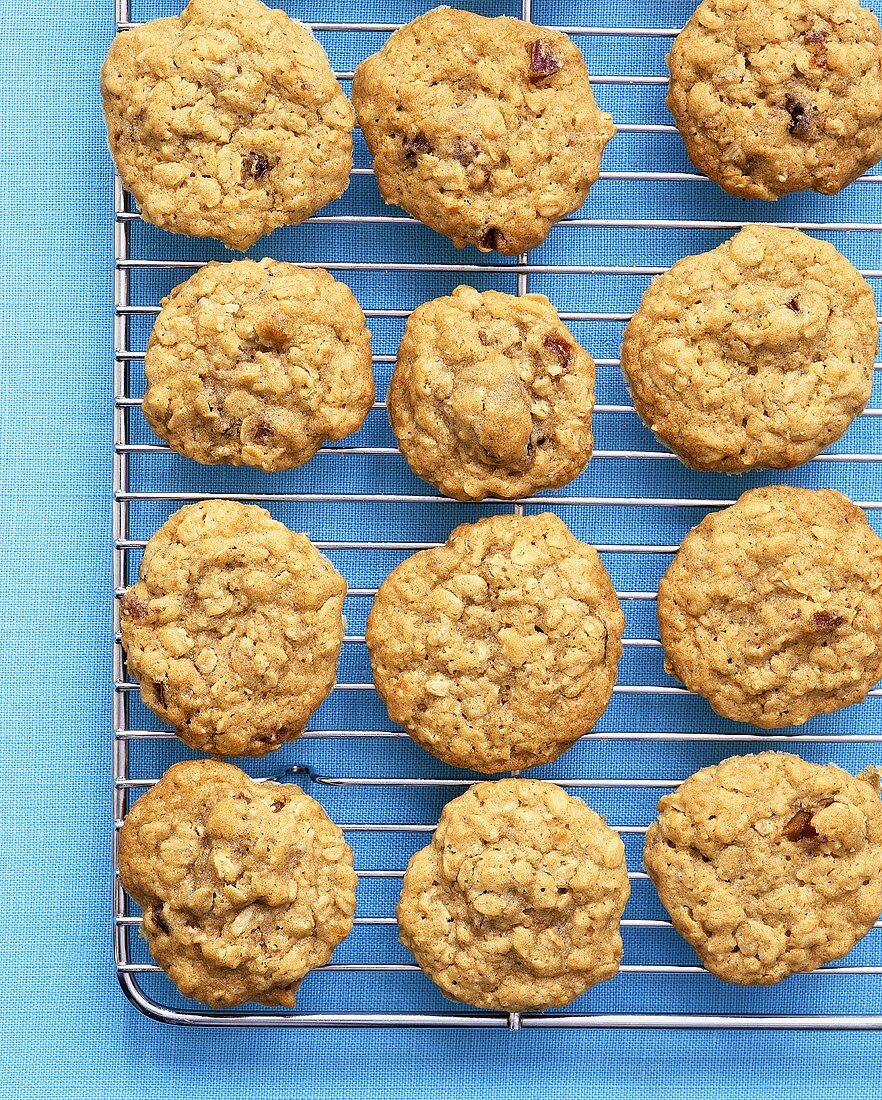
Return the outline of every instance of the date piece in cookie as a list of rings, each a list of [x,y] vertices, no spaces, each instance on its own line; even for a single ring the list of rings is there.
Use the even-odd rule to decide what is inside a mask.
[[[308,719],[333,688],[344,629],[342,609],[347,583],[305,535],[293,533],[262,508],[225,500],[210,500],[180,508],[149,540],[140,566],[140,580],[123,595],[120,607],[121,634],[130,673],[139,680],[142,701],[170,725],[187,745],[215,755],[263,755],[302,734]]]
[[[422,304],[408,319],[387,397],[388,413],[401,450],[412,470],[452,497],[475,500],[490,496],[515,498],[568,483],[581,473],[592,451],[591,417],[594,401],[594,363],[560,320],[549,300],[541,295],[514,296],[460,286],[451,295]]]
[[[735,473],[763,467],[788,468],[809,460],[841,436],[869,400],[879,328],[872,289],[850,262],[830,244],[794,230],[765,225],[749,225],[712,251],[682,259],[652,283],[624,333],[621,364],[639,414],[654,433],[688,465],[697,469]]]
[[[165,298],[151,335],[144,364],[147,384],[142,411],[155,432],[180,453],[201,463],[249,464],[271,472],[303,465],[327,440],[338,440],[358,430],[374,400],[370,339],[363,312],[348,287],[320,269],[309,270],[271,259],[256,262],[246,259],[225,264],[210,262]]]
[[[740,197],[773,200],[787,193],[809,189],[832,195],[882,158],[882,32],[875,15],[855,0],[703,0],[675,41],[668,58],[671,77],[667,101],[694,164],[724,189]]]
[[[610,701],[621,653],[624,618],[611,581],[595,549],[577,540],[557,516],[546,513],[536,516],[498,515],[457,527],[443,546],[416,553],[396,568],[381,585],[367,623],[366,637],[375,683],[392,719],[402,725],[421,746],[452,765],[487,773],[534,766],[555,759],[593,726]]]
[[[356,879],[352,853],[338,827],[329,819],[320,805],[296,786],[254,781],[236,767],[216,761],[202,760],[176,764],[133,805],[124,822],[119,839],[119,874],[123,885],[143,909],[141,929],[151,953],[183,994],[216,1008],[251,1002],[291,1007],[300,982],[309,971],[324,964],[353,927]]]
[[[424,14],[391,35],[380,51],[357,65],[352,93],[358,119],[373,157],[377,182],[384,199],[401,207],[461,247],[468,243],[481,250],[517,254],[542,243],[554,223],[581,206],[598,175],[602,150],[615,131],[609,115],[597,109],[581,52],[564,34],[507,17],[492,18],[442,7]]]
[[[772,486],[748,490],[734,505],[707,516],[686,538],[658,586],[658,617],[667,670],[705,698],[724,717],[766,728],[792,726],[861,701],[882,675],[882,542],[859,507],[834,490]]]
[[[331,70],[324,51],[305,26],[255,0],[192,0],[179,17],[156,19],[116,36],[101,72],[101,87],[110,148],[125,187],[134,194],[144,219],[166,229],[198,237],[214,237],[240,251],[279,226],[297,224],[345,190],[351,168],[354,113]]]
[[[770,984],[844,956],[868,932],[882,911],[882,807],[876,775],[868,771],[855,778],[835,765],[817,765],[785,753],[765,752],[750,756],[737,756],[698,771],[658,803],[659,815],[646,834],[644,862],[677,931],[689,942],[707,969],[725,981],[751,985]]]
[[[397,912],[401,940],[426,974],[447,997],[479,1007],[510,1011],[538,1009],[568,1004],[591,987],[616,975],[622,956],[620,919],[630,892],[622,840],[592,809],[554,784],[525,778],[478,783],[445,807],[430,845],[413,855],[407,868]]]

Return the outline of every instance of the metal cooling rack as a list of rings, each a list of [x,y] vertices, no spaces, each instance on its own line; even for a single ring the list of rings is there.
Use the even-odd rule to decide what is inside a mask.
[[[444,800],[469,783],[412,748],[406,735],[382,724],[355,730],[322,723],[320,710],[305,737],[250,770],[301,782],[341,824],[356,852],[360,895],[352,941],[362,932],[385,936],[328,965],[303,985],[301,1005],[312,982],[324,983],[314,1008],[211,1012],[182,999],[146,954],[138,935],[139,912],[116,878],[116,836],[130,800],[184,752],[172,734],[157,728],[128,678],[119,638],[118,598],[114,610],[113,781],[114,861],[113,911],[115,960],[120,982],[129,1000],[148,1016],[170,1023],[221,1026],[676,1027],[705,1028],[877,1028],[882,1026],[882,937],[877,926],[858,951],[859,964],[834,964],[785,983],[788,990],[735,990],[706,975],[676,935],[651,896],[640,859],[642,839],[656,799],[697,767],[754,745],[827,747],[834,753],[882,743],[882,736],[829,721],[819,731],[776,736],[746,732],[712,716],[696,730],[663,710],[691,694],[661,674],[653,606],[656,591],[618,588],[629,619],[624,655],[632,672],[617,684],[614,697],[652,704],[629,722],[602,723],[581,745],[598,759],[573,751],[560,765],[537,771],[599,804],[607,794],[635,802],[635,823],[611,822],[625,838],[633,893],[623,922],[626,954],[620,975],[567,1010],[526,1014],[484,1013],[437,999],[427,1010],[428,982],[395,945],[394,899],[409,853],[427,842],[436,819],[413,821],[415,796]],[[377,520],[367,539],[313,538],[347,576],[347,562],[375,574],[372,584],[350,586],[346,614],[360,622],[378,583],[399,557],[444,540],[446,529],[430,539],[408,538],[407,516],[456,506],[456,522],[476,515],[426,492],[362,492],[357,462],[396,462],[396,447],[358,444],[324,448],[313,464],[332,462],[345,473],[346,492],[311,488],[288,492],[265,489],[172,491],[156,463],[170,457],[167,447],[151,441],[141,422],[138,372],[147,331],[162,293],[204,262],[190,257],[203,243],[185,240],[183,253],[167,255],[167,235],[150,235],[117,178],[115,184],[114,546],[113,572],[116,597],[132,582],[146,537],[178,504],[212,495],[263,503],[284,520],[286,509],[374,508]],[[656,275],[663,266],[537,263],[526,253],[512,263],[463,251],[449,263],[400,260],[391,250],[381,260],[322,263],[339,277],[377,279],[389,271],[511,280],[519,295],[540,287],[554,299],[552,276],[583,276],[590,310],[560,310],[562,318],[578,326],[621,326],[631,312],[610,310],[591,279],[613,280]],[[727,493],[692,497],[577,491],[537,497],[513,504],[516,511],[559,508],[572,527],[581,517],[625,517],[611,529],[642,530],[642,516],[676,517],[676,535],[665,542],[590,538],[609,564],[638,556],[663,568],[685,532],[705,510],[730,504],[741,489],[730,479]],[[552,232],[582,235],[604,230],[638,231],[647,242],[665,231],[734,231],[745,223],[738,219],[574,216]],[[622,90],[615,113],[618,131],[644,141],[676,131],[670,124],[630,122],[630,94],[667,81],[663,74],[610,74],[592,77],[594,85]],[[596,449],[591,468],[602,464],[611,485],[629,484],[628,471],[678,461],[648,441],[648,448],[607,446]],[[360,633],[346,636],[342,668],[356,666],[355,676],[337,684],[332,697],[350,708],[374,695]],[[657,185],[712,187],[699,173],[639,168],[601,172],[601,180],[621,181],[633,188]],[[602,39],[672,40],[677,27],[572,26],[559,28],[602,51]],[[358,752],[379,742],[401,746],[410,775],[353,775]],[[311,24],[327,48],[341,35],[371,36],[367,54],[398,24],[329,22]],[[865,448],[824,454],[809,465],[829,480],[835,473],[882,460],[871,439]],[[414,226],[401,213],[322,213],[309,220],[317,226]],[[595,424],[615,443],[635,415],[630,403],[598,403]],[[816,232],[882,234],[882,222],[862,220],[826,221],[809,218],[785,223]],[[689,743],[706,756],[678,761],[676,778],[656,779],[644,756],[649,749],[665,764],[669,747]],[[377,324],[400,323],[410,309],[382,306],[364,310]],[[134,27],[128,0],[115,0],[118,31]],[[403,539],[389,540],[388,506],[403,520]],[[311,745],[332,750],[324,764],[301,762]],[[373,357],[381,373],[394,361],[394,347]],[[595,357],[599,372],[618,369],[617,357]],[[878,688],[865,705],[878,729]],[[169,279],[163,287],[134,285],[143,276]],[[880,186],[882,175],[864,176],[857,186]],[[529,0],[508,13],[531,19]],[[861,500],[874,519],[882,500]],[[861,420],[882,417],[882,407],[870,407]],[[880,470],[862,484],[878,490]],[[353,176],[371,176],[370,167],[355,167]],[[882,269],[862,272],[870,279],[882,278]],[[855,1000],[871,1014],[854,1014]],[[406,804],[409,814],[386,811]],[[268,247],[283,256],[275,237]]]

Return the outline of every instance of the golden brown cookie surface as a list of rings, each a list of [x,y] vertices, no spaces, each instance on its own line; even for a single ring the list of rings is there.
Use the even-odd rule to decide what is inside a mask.
[[[282,225],[297,224],[345,190],[351,166],[354,114],[330,68],[325,52],[305,26],[255,0],[192,0],[179,17],[154,20],[116,36],[102,68],[101,88],[111,150],[124,185],[134,194],[145,220],[179,233],[219,238],[231,248],[246,249],[263,235]]]
[[[659,802],[659,816],[647,832],[643,861],[677,930],[691,944],[705,966],[721,979],[741,984],[770,984],[844,956],[872,926],[882,912],[882,808],[877,777],[866,773],[856,778],[834,765],[815,765],[790,754],[768,752],[733,758],[697,772]]]
[[[121,881],[143,909],[142,932],[153,956],[183,993],[215,1008],[255,1001],[268,1005],[293,1006],[297,988],[308,971],[324,964],[352,928],[356,885],[352,853],[339,830],[316,801],[293,785],[254,782],[232,765],[202,759],[173,765],[156,785],[133,804],[120,832],[119,869]]]
[[[675,41],[668,59],[671,77],[667,101],[693,162],[724,189],[744,198],[777,199],[782,194],[809,189],[834,194],[877,162],[882,154],[882,32],[874,14],[855,0],[703,0]]]
[[[307,462],[325,441],[338,440],[358,430],[374,401],[370,338],[361,309],[348,287],[320,269],[310,270],[267,258],[258,263],[246,259],[226,264],[209,263],[165,297],[149,341],[145,363],[147,385],[142,409],[153,430],[177,451],[199,462],[254,465],[268,471],[289,469]]]
[[[659,438],[692,468],[731,472],[767,467],[788,468],[808,460],[841,436],[869,400],[878,341],[878,325],[872,288],[848,260],[831,245],[797,231],[765,225],[750,225],[710,252],[684,258],[652,282],[625,331],[621,361],[638,413]]]
[[[882,675],[882,540],[869,525],[863,511],[835,490],[773,486],[749,490],[732,506],[709,515],[687,535],[658,587],[658,616],[667,669],[702,696],[724,717],[768,728],[797,725],[863,700]]]
[[[352,93],[360,125],[373,155],[377,181],[383,197],[450,238],[457,245],[516,254],[542,243],[555,221],[580,207],[598,175],[601,153],[614,131],[610,117],[597,109],[580,50],[563,34],[506,17],[491,19],[470,12],[441,7],[428,12],[394,33],[380,51],[357,66]]]
[[[448,997],[479,1007],[515,1011],[564,1005],[617,972],[622,956],[620,919],[630,892],[622,840],[593,810],[552,783],[521,779],[479,783],[445,807],[430,845],[413,856],[406,872],[397,912],[401,938],[427,975]]]
[[[434,299],[415,310],[407,320],[387,398],[390,419],[402,453],[415,473],[436,485],[444,493],[460,499],[481,499],[486,496],[517,497],[566,484],[579,474],[590,457],[592,446],[591,416],[594,402],[594,363],[561,321],[548,299],[540,295],[515,296],[460,286],[450,296]]]
[[[139,581],[122,596],[120,612],[122,638],[129,670],[140,681],[141,699],[192,747],[217,755],[263,755],[301,734],[309,717],[333,688],[344,626],[341,612],[347,583],[304,535],[294,533],[261,508],[224,500],[209,500],[181,508],[150,539],[143,555]]]
[[[487,773],[533,766],[556,758],[594,725],[609,703],[616,677],[625,620],[611,581],[595,549],[577,540],[557,517],[546,512],[537,516],[498,515],[457,527],[443,546],[414,554],[395,569],[381,585],[367,623],[366,637],[376,687],[394,721],[399,722],[419,744],[450,764]]]

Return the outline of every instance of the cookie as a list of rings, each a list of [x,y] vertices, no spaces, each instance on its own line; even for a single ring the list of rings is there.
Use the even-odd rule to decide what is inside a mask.
[[[374,400],[370,339],[363,312],[348,287],[320,269],[309,270],[268,258],[256,263],[247,259],[224,264],[211,262],[166,296],[150,337],[145,362],[147,384],[142,410],[153,431],[180,453],[201,463],[249,464],[270,472],[303,465],[327,440],[339,440],[360,428]]]
[[[564,34],[507,17],[491,18],[442,6],[424,14],[391,35],[381,50],[356,67],[352,95],[360,126],[373,156],[377,182],[383,198],[451,239],[458,248],[470,243],[480,250],[516,254],[539,245],[556,222],[581,206],[598,175],[602,150],[615,132],[609,115],[597,109],[581,52]]]
[[[135,196],[144,219],[163,228],[197,237],[216,237],[232,248],[244,250],[278,226],[297,224],[345,190],[351,168],[354,113],[331,70],[324,51],[305,26],[255,0],[192,0],[179,17],[156,19],[115,37],[101,72],[101,88],[110,148],[124,186]]]
[[[710,252],[682,259],[652,283],[624,333],[621,362],[638,413],[660,440],[692,468],[736,473],[763,467],[790,468],[815,456],[844,433],[870,397],[879,330],[872,289],[848,260],[831,245],[794,230],[751,224]]]
[[[658,586],[658,617],[667,671],[704,697],[724,717],[766,728],[792,726],[861,701],[882,675],[882,542],[859,507],[834,490],[771,486],[746,491],[734,505],[707,516],[686,538]]]
[[[882,158],[882,32],[874,13],[852,0],[703,0],[674,42],[668,60],[671,76],[667,101],[694,164],[725,190],[740,197],[773,200],[787,193],[809,189],[833,195]]]
[[[254,781],[236,767],[216,761],[200,760],[175,764],[129,811],[119,836],[119,873],[122,884],[143,909],[141,931],[154,958],[183,994],[218,1009],[248,1002],[293,1007],[298,986],[309,971],[325,964],[353,926],[356,878],[352,853],[339,828],[329,819],[320,805],[296,786]]]
[[[457,527],[444,545],[414,554],[397,567],[381,585],[367,621],[366,638],[376,687],[390,714],[423,747],[451,765],[487,773],[531,767],[555,759],[594,725],[610,701],[621,653],[624,618],[611,581],[595,549],[577,540],[558,517],[548,512],[537,516],[497,515]]]
[[[658,803],[659,816],[646,833],[644,864],[677,931],[689,942],[706,968],[722,980],[747,985],[770,984],[842,957],[868,932],[882,911],[882,813],[877,776],[869,770],[856,778],[837,766],[812,764],[787,753],[765,752],[750,756],[736,756],[694,774]]]
[[[262,508],[225,500],[210,500],[180,508],[150,539],[143,555],[138,582],[124,593],[120,606],[121,635],[130,674],[140,680],[141,699],[191,747],[213,754],[260,756],[301,735],[309,717],[332,690],[344,631],[342,609],[347,583],[304,535],[292,532]]]
[[[411,469],[453,498],[478,501],[489,495],[511,499],[567,484],[583,470],[591,454],[595,372],[593,361],[563,324],[549,301],[542,295],[513,296],[493,291],[481,292],[462,285],[449,295],[418,306],[407,321],[387,396],[388,414],[400,448]]]
[[[623,954],[619,922],[630,892],[622,840],[594,811],[553,783],[524,779],[506,779],[477,784],[445,807],[430,845],[413,855],[405,875],[397,913],[401,941],[414,955],[421,968],[447,997],[478,1007],[509,1011],[532,1010],[568,1004],[591,987],[616,975]]]

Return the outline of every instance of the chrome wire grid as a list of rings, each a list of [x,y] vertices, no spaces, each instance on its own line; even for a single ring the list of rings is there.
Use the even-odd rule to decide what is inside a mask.
[[[304,472],[276,479],[221,467],[208,472],[175,456],[148,433],[140,413],[143,351],[160,296],[209,258],[233,258],[203,242],[177,239],[145,226],[117,177],[115,184],[114,545],[114,692],[113,697],[114,949],[119,981],[131,1002],[152,1018],[180,1024],[223,1026],[306,1026],[875,1028],[882,1026],[882,938],[877,927],[848,959],[766,991],[725,986],[705,972],[673,931],[641,868],[641,842],[658,797],[702,765],[767,745],[860,769],[879,743],[880,689],[873,691],[858,722],[832,715],[794,733],[766,734],[720,720],[663,673],[654,612],[655,584],[683,535],[708,509],[729,505],[749,482],[680,472],[678,483],[696,495],[674,496],[665,484],[679,463],[641,428],[619,377],[617,356],[598,354],[597,448],[587,473],[568,489],[514,503],[454,504],[408,476],[377,402],[366,441],[324,448]],[[363,622],[378,582],[407,554],[442,542],[455,523],[512,506],[518,512],[553,509],[601,553],[613,576],[628,619],[622,668],[609,712],[560,762],[534,772],[581,794],[624,836],[633,893],[623,921],[625,956],[620,975],[564,1010],[529,1014],[484,1013],[443,1001],[396,942],[394,904],[406,860],[428,840],[442,803],[473,781],[429,758],[389,723],[374,690],[364,649]],[[139,912],[116,878],[116,836],[130,801],[187,751],[141,706],[119,642],[118,596],[134,578],[146,538],[178,505],[211,496],[261,503],[294,529],[306,530],[350,581],[346,610],[351,632],[345,638],[340,681],[303,738],[265,759],[243,763],[253,776],[300,782],[342,826],[355,851],[359,880],[356,928],[332,962],[304,982],[298,1008],[211,1012],[183,999],[149,958],[138,936]],[[355,212],[347,212],[346,197],[299,228],[275,234],[266,247],[273,256],[325,268],[354,285],[373,330],[379,393],[387,381],[401,324],[415,304],[463,281],[524,293],[546,292],[587,349],[613,351],[647,280],[668,265],[545,262],[548,247],[511,259],[454,251],[400,212],[386,212],[375,194]],[[633,99],[654,86],[652,111],[663,118],[664,53],[677,27],[570,26],[561,28],[586,47],[590,65],[602,52],[604,38],[629,44],[655,73],[602,73],[591,77],[602,105],[612,109],[619,135],[628,135],[638,164],[605,169],[596,188],[613,187],[617,214],[633,196],[657,194],[676,209],[683,187],[705,197],[715,187],[695,171],[646,168],[660,142],[680,140],[668,122],[628,120],[646,113]],[[676,256],[709,248],[763,212],[745,219],[736,203],[731,217],[659,217],[653,216],[572,216],[549,239],[588,243],[603,233],[604,248],[653,255],[654,242],[685,233]],[[831,484],[858,499],[878,528],[882,500],[876,499],[882,467],[875,420],[882,415],[878,393],[844,442],[783,479],[806,485]],[[808,200],[786,224],[828,235],[848,254],[848,234],[871,235],[877,268],[862,268],[870,280],[882,279],[882,222],[861,216],[835,221],[812,216],[837,206]],[[338,41],[355,42],[359,57],[374,51],[398,24],[359,22],[311,23],[335,63]],[[378,259],[341,259],[335,238],[365,233],[382,252]],[[131,13],[129,0],[115,0],[119,32],[166,10]],[[419,232],[412,260],[384,239],[394,232]],[[374,187],[362,147],[351,185]],[[509,8],[478,11],[531,18],[530,0]],[[876,194],[882,175],[872,173],[853,185]],[[388,492],[388,480],[412,484],[412,491]],[[347,90],[352,68],[335,66]],[[427,293],[427,276],[444,284]],[[401,284],[417,295],[403,303]]]

